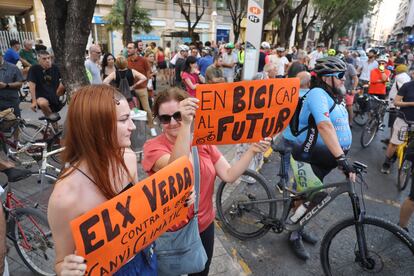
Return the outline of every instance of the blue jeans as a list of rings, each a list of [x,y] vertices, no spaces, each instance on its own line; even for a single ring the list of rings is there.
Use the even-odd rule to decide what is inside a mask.
[[[120,268],[114,275],[115,276],[157,276],[157,261],[156,256],[153,250],[153,245],[150,245],[145,249],[140,252],[130,261]]]

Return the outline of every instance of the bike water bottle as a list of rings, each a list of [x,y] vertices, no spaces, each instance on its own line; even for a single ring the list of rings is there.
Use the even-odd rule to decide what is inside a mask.
[[[308,202],[301,204],[296,210],[294,214],[290,217],[290,220],[294,223],[296,223],[306,212],[308,208]]]

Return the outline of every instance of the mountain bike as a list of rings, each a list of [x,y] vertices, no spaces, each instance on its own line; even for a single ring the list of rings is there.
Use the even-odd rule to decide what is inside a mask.
[[[6,217],[6,232],[7,238],[13,242],[16,251],[23,261],[26,266],[36,275],[46,275],[44,276],[56,275],[54,271],[55,257],[54,243],[52,239],[52,233],[48,223],[46,215],[37,209],[37,204],[33,205],[36,207],[28,207],[20,200],[16,196],[12,191],[10,185],[7,183],[1,186],[6,190],[2,206],[5,211]]]
[[[377,97],[370,95],[369,100],[370,110],[368,114],[368,121],[364,127],[361,134],[360,143],[363,148],[367,147],[371,144],[379,130],[384,127],[383,123],[383,119],[388,106],[388,102]]]
[[[282,192],[282,198],[276,197],[275,190],[265,178],[253,171],[248,170],[243,175],[256,179],[256,184],[250,184],[243,181],[232,183],[220,182],[216,196],[217,213],[224,230],[240,240],[249,240],[259,238],[271,230],[276,233],[289,232],[301,229],[316,215],[340,195],[345,193],[349,195],[352,206],[353,216],[342,219],[334,224],[325,234],[321,243],[320,254],[322,268],[325,275],[364,275],[372,274],[395,275],[412,275],[414,260],[414,239],[404,230],[395,224],[380,218],[366,215],[362,185],[365,184],[362,174],[366,172],[367,166],[358,162],[353,163],[361,189],[362,196],[360,200],[357,194],[355,184],[348,180],[341,182],[329,184],[299,192],[294,191],[287,188],[288,178],[287,169],[281,161],[280,173]],[[311,194],[326,191],[326,196],[313,206],[308,208],[305,214],[294,223],[290,220],[289,215],[296,203],[306,201]],[[278,152],[283,160],[286,151],[279,145],[272,145],[273,151]],[[278,217],[277,212],[278,203],[282,205],[282,213]]]

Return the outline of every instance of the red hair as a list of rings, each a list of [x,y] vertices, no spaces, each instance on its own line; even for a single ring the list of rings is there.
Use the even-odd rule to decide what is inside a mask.
[[[117,127],[116,106],[124,97],[113,87],[106,85],[89,85],[81,88],[75,92],[70,104],[67,116],[64,143],[65,149],[62,154],[62,159],[65,164],[69,163],[71,166],[64,169],[59,179],[63,179],[73,172],[75,167],[81,162],[85,163],[92,178],[103,195],[109,199],[117,195],[122,188],[122,176],[126,173],[132,182],[131,175],[124,161],[123,155],[125,150],[120,147],[117,137]],[[114,187],[114,184],[119,185],[119,187]]]

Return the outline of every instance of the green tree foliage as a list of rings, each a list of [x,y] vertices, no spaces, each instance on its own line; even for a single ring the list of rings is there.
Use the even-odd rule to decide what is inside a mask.
[[[139,4],[136,0],[117,0],[113,6],[110,13],[105,17],[109,24],[107,26],[109,30],[122,30],[123,32],[122,39],[125,46],[127,42],[132,41],[132,35],[133,31],[138,32],[143,31],[147,33],[152,31],[151,21],[149,12],[145,9],[141,8]]]
[[[315,4],[321,13],[321,19],[323,23],[321,31],[321,35],[320,40],[324,42],[327,45],[334,36],[339,34],[352,24],[364,18],[363,17],[368,15],[381,0],[314,0]]]

